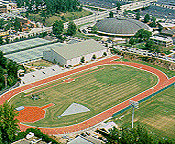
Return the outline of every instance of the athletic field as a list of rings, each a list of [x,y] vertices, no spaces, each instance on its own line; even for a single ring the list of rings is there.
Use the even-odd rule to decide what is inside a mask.
[[[23,106],[36,106],[41,107],[50,103],[56,104],[46,109],[46,113],[45,118],[39,121],[32,123],[24,123],[32,126],[43,127],[58,127],[70,125],[81,122],[94,116],[138,94],[142,92],[155,85],[158,81],[157,76],[145,71],[138,69],[122,65],[108,65],[104,66],[101,66],[89,69],[82,72],[77,73],[68,77],[63,78],[46,85],[44,85],[27,92],[19,94],[11,99],[10,102],[12,104],[16,107]],[[66,116],[58,118],[73,102],[84,105],[91,110],[88,112],[71,115]],[[40,99],[36,100],[31,100],[31,94],[33,93],[38,94]]]
[[[138,124],[145,126],[145,128],[149,131],[153,132],[153,136],[160,138],[169,138],[173,140],[175,140],[174,136],[175,132],[175,115],[174,117],[175,111],[175,105],[174,107],[175,100],[175,96],[174,98],[175,92],[175,87],[173,86],[171,86],[171,87],[158,94],[144,102],[140,104],[139,109],[135,110],[135,121],[134,125],[136,126]],[[130,109],[119,115],[117,115],[113,120],[120,126],[124,126],[131,127],[131,114],[132,110]]]

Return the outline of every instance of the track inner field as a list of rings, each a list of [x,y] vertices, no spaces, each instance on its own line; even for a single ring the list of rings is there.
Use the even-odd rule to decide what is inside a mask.
[[[115,105],[153,86],[157,84],[157,77],[154,75],[144,71],[130,67],[126,66],[114,65],[116,66],[110,65],[105,66],[100,66],[95,69],[78,73],[58,81],[54,82],[49,85],[48,84],[37,89],[34,89],[34,91],[26,94],[22,94],[16,96],[12,98],[10,102],[19,106],[23,105],[32,106],[41,106],[48,102],[56,104],[48,109],[47,108],[45,118],[32,124],[27,122],[27,124],[40,127],[57,127],[70,125],[81,122],[100,113],[105,110],[110,108]],[[74,115],[66,116],[58,119],[57,116],[62,114],[70,104],[74,102],[81,104],[87,107],[91,110],[90,112],[82,113]],[[41,99],[34,101],[30,99],[32,93],[39,94],[40,98]],[[69,83],[64,82],[69,78],[70,79],[72,78],[76,80]],[[20,98],[21,95],[24,97]]]

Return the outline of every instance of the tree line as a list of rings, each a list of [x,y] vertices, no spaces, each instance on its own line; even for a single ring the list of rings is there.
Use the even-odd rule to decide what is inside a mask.
[[[151,35],[152,37],[152,32],[146,31],[148,30],[140,29],[134,36],[130,38],[129,43],[129,44],[134,45],[138,43],[143,43],[141,42],[145,43],[145,45],[144,43],[145,47],[141,49],[149,50],[150,52],[159,53],[162,51],[161,47],[159,45],[155,44],[156,43],[152,40],[150,40]]]
[[[9,104],[10,103],[6,102],[2,105],[0,105],[0,144],[9,144],[15,141],[17,141],[26,137],[26,135],[30,132],[34,133],[35,136],[39,138],[42,138],[42,142],[43,141],[47,143],[52,142],[52,144],[59,144],[58,142],[51,138],[47,135],[42,133],[39,129],[28,128],[26,131],[22,132],[21,133],[18,125],[19,121],[19,120],[16,119],[16,115],[17,117],[18,115],[17,111],[16,111],[14,106]]]
[[[110,128],[108,133],[105,129],[102,129],[95,131],[101,134],[101,135],[107,139],[107,144],[172,144],[174,143],[170,140],[164,139],[154,139],[152,134],[147,131],[143,126],[138,125],[137,127],[132,129],[125,127],[118,129],[114,127],[111,130]]]
[[[6,21],[4,19],[0,19],[0,29],[4,30],[5,31],[12,29],[11,28],[17,32],[20,31],[22,31],[22,26],[18,19],[19,18],[11,18],[10,20]]]
[[[4,74],[8,74],[7,79],[7,86],[13,86],[18,80],[17,74],[19,65],[15,62],[3,56],[3,52],[1,50],[0,52],[0,89],[1,91],[4,87],[5,89],[5,79]]]
[[[39,13],[37,12],[41,11],[47,15],[45,16],[52,14],[52,15],[56,13],[63,12],[67,12],[67,11],[71,12],[80,10],[79,9],[80,3],[79,4],[78,0],[16,0],[18,8],[19,7],[25,6],[26,7],[28,12],[31,13]]]
[[[67,38],[65,37],[63,37],[63,33],[65,35],[72,36],[76,34],[76,32],[77,28],[74,22],[72,21],[71,20],[68,24],[68,27],[66,32],[64,32],[64,24],[62,20],[56,20],[53,25],[52,31],[53,29],[53,34],[59,39],[62,41],[63,41]]]

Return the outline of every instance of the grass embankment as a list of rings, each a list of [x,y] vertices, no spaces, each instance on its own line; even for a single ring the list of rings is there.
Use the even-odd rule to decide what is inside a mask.
[[[45,26],[53,26],[51,25],[55,22],[53,21],[59,20],[63,20],[65,22],[69,21],[83,17],[93,14],[91,12],[84,10],[80,11],[82,12],[76,11],[78,12],[68,12],[64,13],[56,14],[52,16],[47,17],[45,20]],[[30,19],[36,21],[43,22],[42,18],[43,19],[40,14],[29,14]]]
[[[78,38],[89,39],[100,40],[101,38],[97,36],[92,36],[86,35],[82,33],[81,34],[78,30],[75,35],[73,36]]]
[[[164,47],[160,45],[160,51],[161,49],[162,53],[165,53],[167,55],[171,54],[172,52],[169,51],[172,50],[174,47],[175,49],[175,46],[168,47]],[[133,48],[142,49],[147,49],[145,47],[145,43],[139,43],[141,44],[137,44],[133,46]]]
[[[101,112],[116,105],[129,98],[155,85],[157,82],[157,77],[154,75],[145,71],[144,71],[126,66],[114,65],[116,66],[101,66],[95,69],[88,71],[91,72],[95,70],[102,69],[87,75],[87,71],[86,71],[70,76],[70,78],[74,78],[83,75],[85,76],[80,77],[69,83],[65,83],[59,84],[64,81],[61,79],[56,81],[51,84],[44,87],[38,87],[32,91],[36,91],[44,89],[57,84],[57,86],[50,88],[38,93],[41,99],[33,101],[29,96],[25,97],[24,98],[25,94],[20,94],[16,96],[11,99],[10,103],[15,105],[15,107],[22,106],[40,106],[40,107],[49,103],[54,103],[55,105],[47,109],[46,116],[45,118],[37,122],[30,124],[29,125],[45,127],[58,127],[63,126],[70,125],[81,122],[91,117],[96,115]],[[66,116],[60,118],[56,117],[60,115],[74,102],[81,104],[89,108],[90,110],[89,112]]]
[[[26,64],[28,66],[32,66],[39,67],[40,66],[49,67],[53,65],[53,63],[43,60],[39,60],[37,61],[36,61]]]
[[[96,11],[101,11],[99,12],[105,11],[105,10],[91,6],[85,6],[86,8]]]
[[[141,61],[137,61],[133,60],[135,61],[131,60],[125,59],[124,58],[121,58],[116,60],[117,61],[122,61],[120,60],[125,61],[132,62],[141,64],[150,66],[155,68],[161,71],[167,75],[168,77],[169,78],[173,78],[171,77],[175,76],[175,71],[171,70],[168,70],[157,65],[155,65],[145,62]]]
[[[174,117],[175,109],[175,105],[174,107],[175,100],[175,96],[174,98],[175,92],[175,87],[173,86],[171,86],[171,87],[160,93],[156,95],[148,100],[144,102],[139,105],[139,109],[136,109],[135,112],[134,125],[135,125],[139,124],[144,126],[148,131],[153,132],[153,136],[154,136],[157,138],[168,138],[173,140],[174,142],[175,140],[175,136],[174,138],[175,130],[175,115]],[[121,114],[116,116],[113,120],[115,122],[121,127],[124,126],[131,127],[131,116],[132,110],[130,109]]]

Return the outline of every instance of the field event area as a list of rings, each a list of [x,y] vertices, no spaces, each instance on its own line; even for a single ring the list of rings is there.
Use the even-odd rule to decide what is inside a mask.
[[[58,80],[45,85],[40,86],[29,91],[24,92],[19,94],[11,99],[9,103],[14,104],[15,108],[22,106],[35,106],[42,107],[50,103],[56,104],[46,109],[46,113],[45,118],[36,122],[32,123],[24,123],[32,126],[43,127],[57,127],[66,126],[78,123],[88,119],[116,105],[150,88],[155,85],[158,81],[157,76],[145,71],[131,67],[122,65],[106,65],[104,66],[100,66],[89,69]],[[90,111],[85,112],[72,115],[61,116],[64,112],[72,103],[82,104],[80,105],[87,107]],[[32,95],[37,95],[37,100],[32,99]]]

